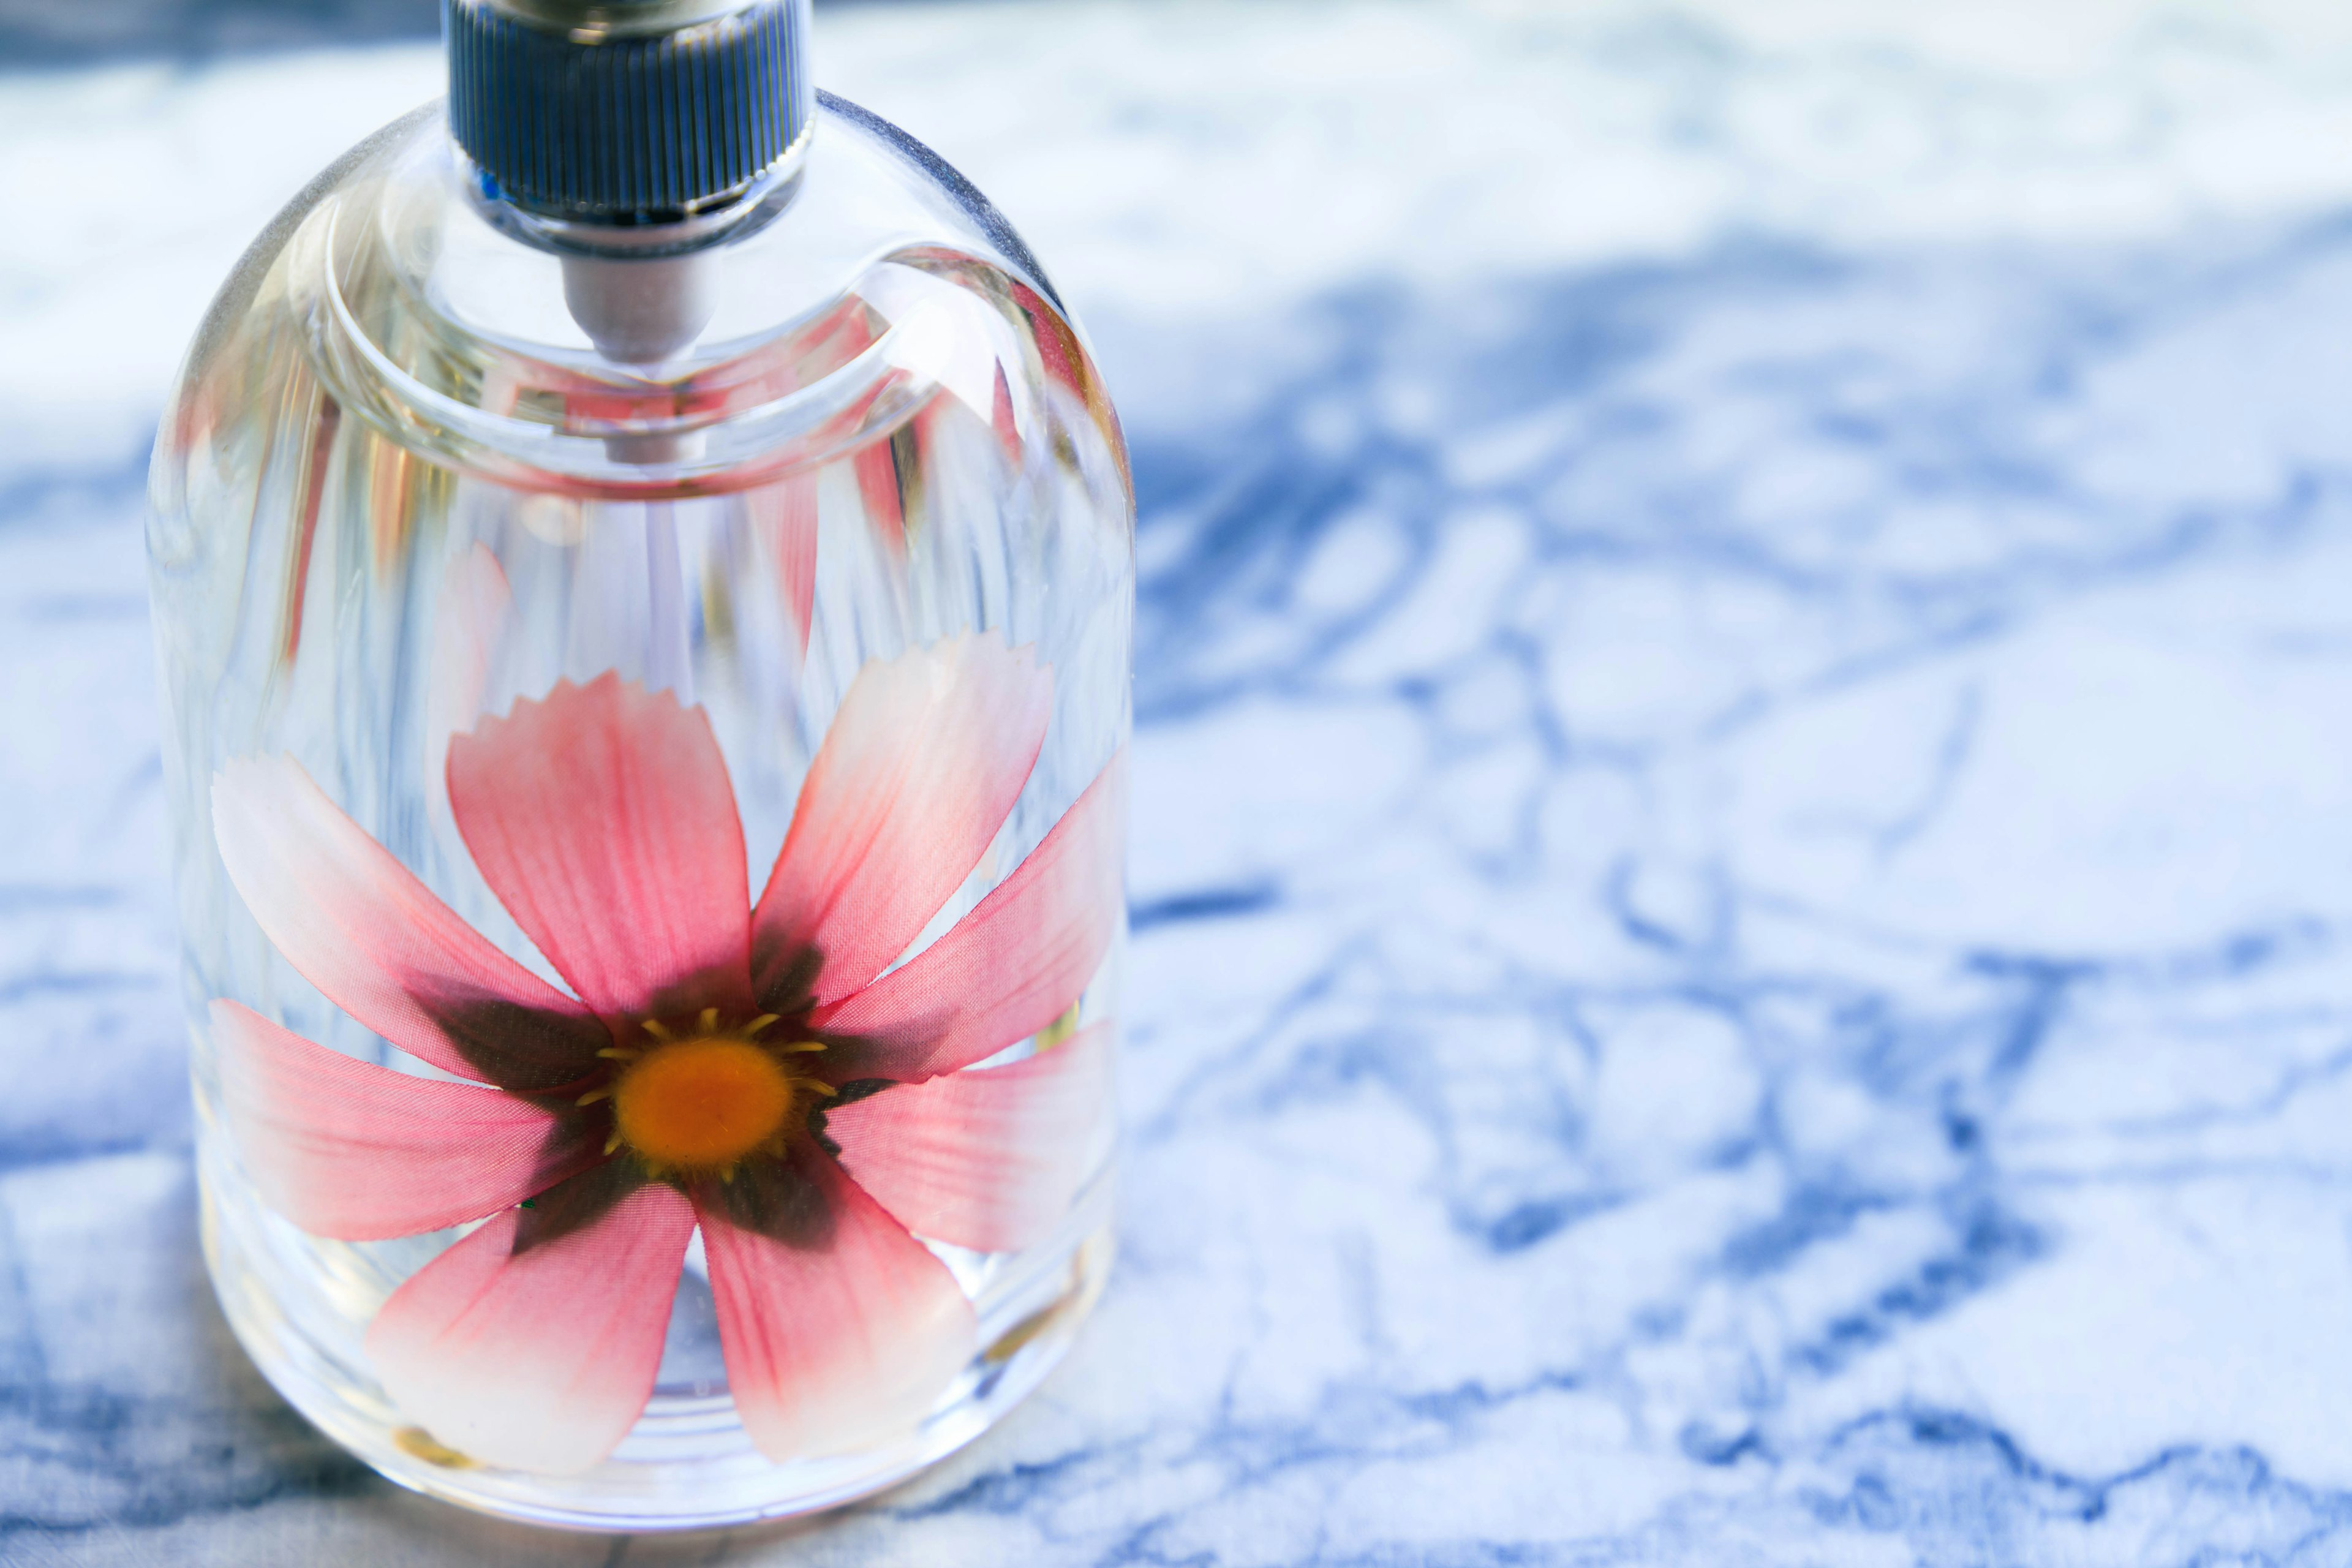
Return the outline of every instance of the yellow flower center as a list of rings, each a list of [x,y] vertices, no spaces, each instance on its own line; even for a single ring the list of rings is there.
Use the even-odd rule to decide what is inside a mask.
[[[622,1139],[648,1160],[664,1166],[709,1167],[729,1165],[775,1136],[796,1100],[793,1079],[774,1058],[756,1045],[736,1038],[718,1037],[685,1039],[647,1055],[621,1077],[614,1094],[615,1121]]]
[[[651,1163],[661,1167],[726,1168],[777,1136],[798,1100],[801,1082],[764,1048],[741,1038],[719,1037],[683,1039],[654,1050],[625,1070],[614,1089],[614,1110],[618,1136]]]
[[[793,1058],[826,1049],[819,1041],[761,1043],[756,1037],[778,1018],[765,1014],[734,1029],[721,1030],[717,1008],[703,1009],[695,1033],[682,1037],[656,1018],[643,1021],[648,1045],[610,1047],[598,1054],[619,1064],[617,1076],[578,1098],[582,1107],[610,1099],[614,1124],[605,1152],[628,1146],[650,1175],[713,1172],[730,1179],[741,1158],[761,1149],[782,1154],[792,1120],[815,1098],[835,1095],[833,1086],[790,1065]]]

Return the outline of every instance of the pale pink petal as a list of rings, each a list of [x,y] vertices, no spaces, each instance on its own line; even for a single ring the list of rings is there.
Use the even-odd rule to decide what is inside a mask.
[[[818,487],[814,474],[796,474],[748,492],[746,502],[755,528],[767,538],[776,559],[779,588],[793,627],[798,656],[804,658],[812,626],[814,584],[819,536]]]
[[[1021,462],[1021,436],[1003,363],[1000,360],[995,366],[991,414],[991,426],[1003,449],[1008,461],[1017,468]]]
[[[1010,286],[1014,303],[1028,321],[1046,377],[1066,389],[1082,403],[1118,466],[1124,490],[1134,493],[1129,458],[1118,416],[1073,324],[1055,307],[1028,287],[1016,281]]]
[[[829,1154],[803,1139],[786,1162],[749,1162],[728,1184],[707,1184],[696,1193],[724,1357],[739,1414],[756,1447],[773,1460],[855,1448],[906,1432],[922,1419],[975,1352],[977,1320],[949,1270],[846,1175]]]
[[[1007,816],[1034,764],[1052,711],[1052,679],[1027,647],[1009,649],[999,633],[958,636],[865,666],[849,688],[806,777],[792,825],[752,921],[757,994],[778,1011],[803,999],[780,994],[806,973],[794,963],[813,949],[819,959],[814,999],[821,1005],[854,992],[898,956],[973,868]]]
[[[1014,872],[930,946],[868,987],[810,1016],[815,1030],[842,1039],[822,1058],[827,1077],[839,1083],[874,1076],[911,1082],[966,1067],[1039,1030],[1075,1003],[1106,955],[1123,908],[1124,752],[1107,767]]]
[[[425,783],[430,810],[437,821],[448,816],[445,760],[452,734],[472,726],[481,709],[493,653],[511,604],[511,587],[495,555],[478,542],[446,564],[436,602],[425,701]]]
[[[1056,309],[1049,305],[1034,290],[1017,281],[1011,286],[1014,300],[1028,321],[1045,374],[1084,400],[1091,379],[1090,363],[1070,324]]]
[[[562,681],[543,700],[520,701],[507,718],[492,718],[450,742],[449,794],[459,829],[490,888],[548,960],[592,1007],[607,1016],[638,1017],[713,1005],[735,1015],[748,1007],[747,871],[740,822],[725,763],[706,714],[608,672],[584,687]]]
[[[572,1081],[594,1066],[594,1052],[611,1042],[606,1032],[586,1010],[507,956],[453,912],[327,797],[298,763],[283,755],[233,760],[215,776],[212,812],[218,849],[232,882],[266,936],[294,968],[346,1013],[397,1047],[447,1071],[514,1088],[549,1087]]]
[[[905,517],[901,479],[903,470],[916,459],[915,437],[910,427],[903,426],[890,437],[868,445],[855,455],[851,461],[867,520],[893,553],[903,556],[905,550]]]
[[[494,1216],[410,1279],[384,1304],[366,1335],[366,1352],[401,1416],[476,1461],[557,1475],[585,1469],[605,1458],[640,1415],[654,1386],[681,1265],[695,1223],[692,1206],[668,1185],[643,1184],[584,1224],[547,1236],[538,1210],[509,1210]]]
[[[306,1040],[232,1001],[211,1004],[224,1109],[241,1158],[265,1201],[307,1233],[345,1240],[375,1240],[440,1229],[510,1205],[601,1160],[601,1138],[582,1116],[563,1115],[499,1089],[421,1079],[352,1059]]]
[[[1103,1023],[1083,1030],[1058,1047],[1003,1067],[967,1069],[873,1094],[829,1112],[825,1127],[851,1176],[898,1220],[921,1236],[982,1251],[1015,1251],[1045,1237],[1068,1213],[1093,1152],[1108,1097],[1111,1026]]]
[[[311,446],[299,482],[303,500],[295,527],[295,543],[285,578],[285,598],[278,668],[290,670],[299,651],[317,530],[340,426],[341,407],[331,395],[321,395],[318,403]]]

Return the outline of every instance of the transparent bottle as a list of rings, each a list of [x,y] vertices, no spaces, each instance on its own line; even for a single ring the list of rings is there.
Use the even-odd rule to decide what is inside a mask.
[[[271,1382],[315,1423],[393,1479],[473,1508],[543,1523],[628,1531],[704,1526],[827,1507],[895,1482],[976,1436],[1045,1375],[1099,1290],[1108,1261],[1132,600],[1131,493],[1118,423],[1077,330],[1024,245],[975,190],[901,132],[807,85],[805,0],[446,0],[454,94],[371,137],[301,194],[243,258],[201,327],[163,421],[152,472],[151,551],[207,1259],[230,1326]]]

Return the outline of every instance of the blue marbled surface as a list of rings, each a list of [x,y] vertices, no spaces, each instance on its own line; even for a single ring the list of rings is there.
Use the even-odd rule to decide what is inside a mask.
[[[58,215],[0,233],[0,1560],[12,1563],[2326,1564],[2352,1563],[2352,20],[2313,5],[1723,4],[1708,5],[874,9],[827,18],[828,80],[927,135],[1001,198],[1089,320],[1128,415],[1143,509],[1126,1212],[1119,1273],[1076,1355],[1014,1419],[929,1478],[827,1521],[677,1542],[551,1537],[467,1519],[380,1483],[294,1418],[227,1344],[195,1258],[138,531],[144,435],[179,345],[243,237],[339,146],[433,88],[421,50],[0,79],[0,209]]]

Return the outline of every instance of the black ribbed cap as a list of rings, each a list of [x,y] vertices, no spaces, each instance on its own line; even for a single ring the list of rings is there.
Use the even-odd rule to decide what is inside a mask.
[[[442,0],[450,75],[449,118],[457,141],[505,199],[539,215],[575,221],[627,225],[675,222],[740,195],[790,151],[810,121],[814,100],[806,68],[807,0]]]

